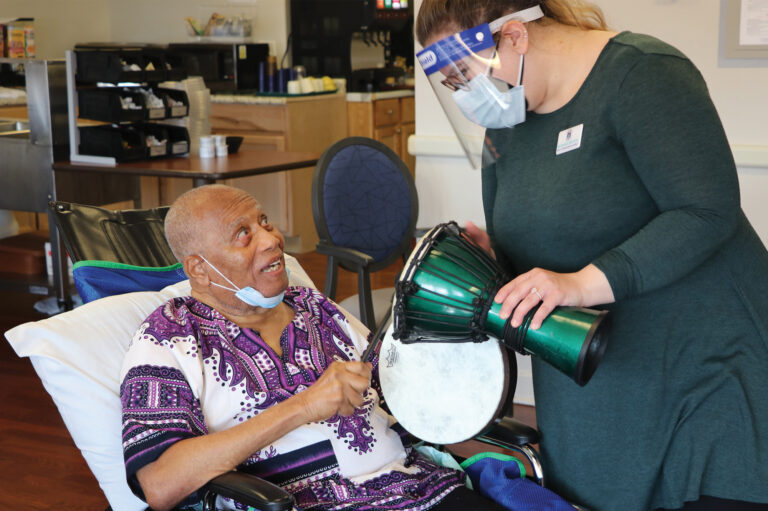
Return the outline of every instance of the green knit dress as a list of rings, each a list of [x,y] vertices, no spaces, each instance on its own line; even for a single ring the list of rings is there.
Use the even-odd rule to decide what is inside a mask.
[[[526,122],[514,128],[486,131],[500,158],[483,168],[483,196],[487,227],[499,259],[513,275],[538,267],[559,272],[573,272],[592,262],[606,274],[617,302],[600,308],[611,310],[612,326],[607,351],[592,380],[584,388],[534,357],[534,388],[542,452],[550,487],[567,498],[598,511],[623,511],[677,508],[701,495],[768,503],[768,253],[741,211],[736,170],[727,139],[700,73],[679,51],[651,37],[624,32],[609,41],[579,92],[568,104],[548,115],[529,112]],[[558,138],[567,149],[567,129],[574,128],[569,150],[557,155]]]

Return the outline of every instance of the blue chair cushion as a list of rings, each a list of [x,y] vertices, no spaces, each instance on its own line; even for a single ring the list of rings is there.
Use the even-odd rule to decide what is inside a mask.
[[[73,266],[73,276],[76,288],[84,303],[108,296],[137,291],[159,291],[168,285],[176,283],[186,279],[181,263],[163,267],[145,267],[107,261],[86,260],[76,262]]]
[[[340,150],[333,158],[327,168],[323,185],[323,205],[328,231],[334,244],[355,249],[369,255],[377,262],[383,260],[397,249],[409,227],[411,212],[411,197],[409,185],[395,162],[379,150],[365,145],[351,145]]]
[[[525,467],[519,460],[512,456],[491,452],[486,452],[474,456],[460,463],[472,482],[472,486],[484,496],[494,501],[506,509],[511,511],[523,509],[527,511],[574,511],[573,507],[555,493],[525,478]]]

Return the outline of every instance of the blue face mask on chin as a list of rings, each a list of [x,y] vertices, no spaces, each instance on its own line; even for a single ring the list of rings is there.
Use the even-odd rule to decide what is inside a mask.
[[[524,55],[520,56],[520,69],[518,75],[518,84],[504,92],[500,91],[486,74],[480,74],[472,78],[468,83],[468,90],[456,90],[452,97],[466,118],[482,127],[495,129],[512,127],[525,121],[526,117],[526,103],[525,92],[522,82]]]
[[[211,281],[212,285],[234,292],[236,297],[248,305],[263,308],[271,309],[282,303],[285,293],[284,291],[272,297],[266,297],[260,292],[250,286],[239,288],[204,257],[201,255],[200,257],[223,278],[234,287],[234,289]],[[285,268],[287,274],[290,272]]]

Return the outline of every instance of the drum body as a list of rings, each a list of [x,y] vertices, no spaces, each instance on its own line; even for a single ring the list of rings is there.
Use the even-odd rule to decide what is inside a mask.
[[[443,343],[403,343],[393,337],[392,325],[382,340],[379,356],[379,376],[386,403],[393,415],[407,431],[419,438],[435,444],[452,444],[470,439],[484,432],[493,425],[495,420],[504,414],[511,403],[517,377],[515,360],[496,338],[482,343],[465,342]]]
[[[572,378],[580,385],[587,384],[606,349],[606,312],[574,307],[557,307],[544,321],[538,330],[530,330],[529,326],[536,309],[531,310],[518,328],[511,327],[510,318],[502,319],[500,315],[501,305],[492,301],[500,287],[511,279],[496,262],[456,224],[451,222],[436,226],[421,239],[412,253],[398,282],[394,310],[394,337],[405,343],[444,343],[473,341],[480,344],[491,336],[502,340],[506,346],[520,353],[536,355]]]

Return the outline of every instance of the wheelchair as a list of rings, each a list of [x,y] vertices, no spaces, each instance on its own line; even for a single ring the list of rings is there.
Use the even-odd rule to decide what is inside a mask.
[[[6,337],[19,356],[30,358],[46,389],[54,400],[71,435],[98,481],[114,511],[141,511],[147,506],[132,494],[126,481],[121,442],[120,367],[129,343],[137,327],[146,316],[168,299],[189,294],[189,282],[172,276],[179,281],[158,289],[140,290],[141,282],[130,281],[125,291],[98,299],[72,310],[46,319],[17,326],[6,333]],[[144,210],[111,211],[93,207],[60,202],[51,204],[56,224],[74,264],[91,260],[115,262],[119,265],[152,267],[175,261],[162,232],[162,221],[168,208]],[[293,497],[281,488],[250,474],[233,471],[213,479],[202,489],[204,510],[213,510],[217,496],[227,497],[262,511],[283,511],[293,508]],[[475,440],[520,453],[532,468],[532,479],[543,486],[544,474],[533,444],[538,444],[539,438],[537,430],[506,416]],[[290,270],[290,285],[316,287],[296,259],[286,254],[286,265]],[[154,240],[152,246],[147,246],[146,239]]]

